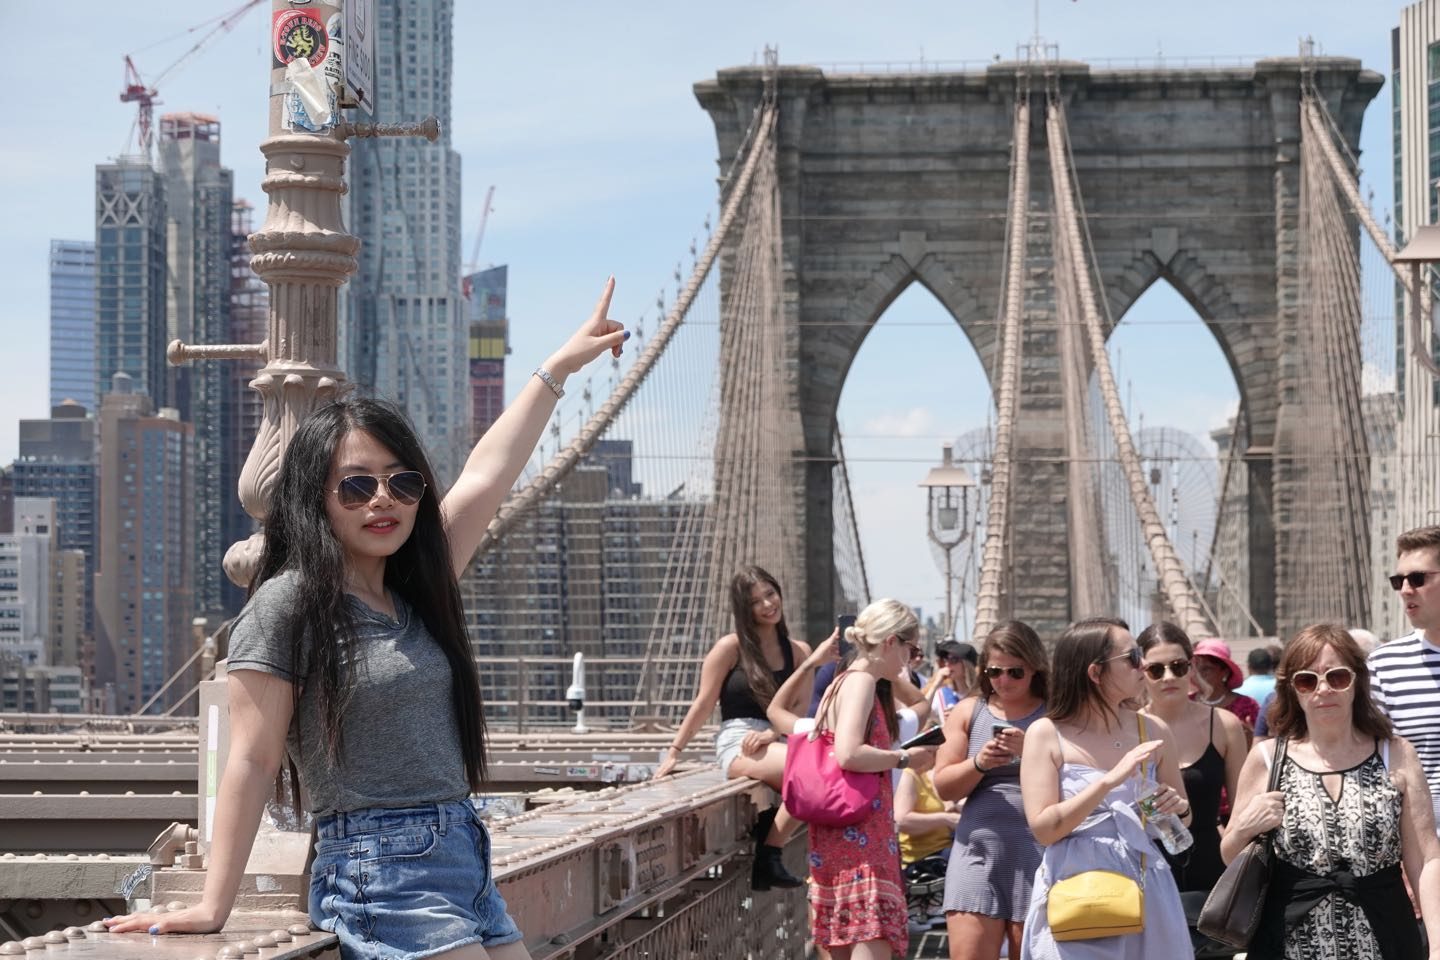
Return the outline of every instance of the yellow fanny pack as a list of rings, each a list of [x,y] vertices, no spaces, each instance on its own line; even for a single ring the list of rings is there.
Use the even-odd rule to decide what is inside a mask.
[[[1061,942],[1142,933],[1144,926],[1144,893],[1142,883],[1129,876],[1109,870],[1089,870],[1053,883],[1048,895],[1047,918],[1054,939]],[[1137,714],[1141,743],[1145,740],[1144,718]],[[1140,877],[1145,877],[1146,855],[1142,852],[1140,860]]]
[[[1049,892],[1047,908],[1048,923],[1055,941],[1079,940],[1137,933],[1143,931],[1144,891],[1132,877],[1106,870],[1090,870],[1054,883]]]

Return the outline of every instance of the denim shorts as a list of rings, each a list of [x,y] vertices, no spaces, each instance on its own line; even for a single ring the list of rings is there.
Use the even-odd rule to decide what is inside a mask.
[[[338,935],[342,960],[417,960],[477,942],[487,947],[518,941],[522,937],[492,879],[490,833],[468,800],[403,808],[369,808],[326,815],[317,820],[316,856],[312,868],[308,911],[319,928]]]
[[[764,720],[753,718],[734,718],[723,721],[714,742],[717,760],[723,774],[728,778],[730,764],[741,755],[743,739],[752,732],[762,732],[772,730],[771,724]],[[777,738],[783,742],[784,737]]]

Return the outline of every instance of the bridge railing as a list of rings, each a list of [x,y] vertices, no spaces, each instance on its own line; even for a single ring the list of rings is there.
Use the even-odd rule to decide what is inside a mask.
[[[477,656],[488,727],[498,731],[512,730],[522,733],[535,729],[570,727],[577,717],[566,696],[572,677],[573,656]],[[648,659],[642,656],[589,656],[585,657],[585,722],[588,727],[604,729],[632,729],[641,717],[673,716],[683,712],[693,700],[695,689],[659,689],[644,669]],[[696,677],[703,657],[680,657],[675,662],[692,668]],[[637,689],[641,691],[639,704],[643,711],[637,714]],[[641,686],[640,677],[649,676],[650,682]]]

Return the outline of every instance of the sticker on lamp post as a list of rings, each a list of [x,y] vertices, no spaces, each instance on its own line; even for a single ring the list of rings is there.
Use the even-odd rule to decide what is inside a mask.
[[[283,66],[297,59],[306,59],[312,67],[319,67],[325,60],[329,50],[329,39],[324,25],[315,13],[307,9],[294,9],[277,12],[273,18],[272,25],[273,52],[278,65]]]

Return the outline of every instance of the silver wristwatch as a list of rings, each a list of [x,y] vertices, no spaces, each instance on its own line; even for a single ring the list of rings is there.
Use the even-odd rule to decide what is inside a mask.
[[[906,769],[910,766],[910,755],[905,750],[899,751],[896,768],[901,770]]]
[[[553,375],[542,367],[538,367],[532,374],[546,384],[555,395],[557,399],[563,398],[565,392],[563,388]]]

